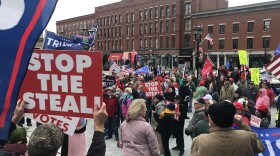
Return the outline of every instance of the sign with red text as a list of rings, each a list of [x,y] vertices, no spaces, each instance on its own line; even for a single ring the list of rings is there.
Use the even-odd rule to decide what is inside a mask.
[[[160,83],[156,81],[152,81],[148,82],[145,82],[144,85],[144,90],[146,94],[146,97],[152,97],[156,95],[157,94],[163,94],[162,92],[162,88]]]
[[[67,117],[51,115],[42,114],[38,114],[34,113],[35,114],[29,113],[25,113],[25,117],[29,118],[36,121],[37,122],[42,123],[40,124],[52,123],[56,125],[66,134],[73,136],[75,130],[80,118],[78,117]]]
[[[19,98],[23,99],[28,103],[25,107],[25,112],[30,113],[77,117],[93,118],[93,114],[94,104],[101,106],[102,96],[102,54],[99,52],[71,51],[40,50],[39,50],[35,50],[31,57],[27,72],[21,87]]]
[[[252,115],[251,116],[250,125],[254,127],[260,128],[261,120],[262,119],[256,116]]]

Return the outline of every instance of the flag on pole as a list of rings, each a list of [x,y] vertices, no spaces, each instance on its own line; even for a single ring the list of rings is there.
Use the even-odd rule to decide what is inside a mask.
[[[207,34],[204,40],[208,40],[211,46],[212,44],[213,46],[213,38],[209,35],[211,34]]]
[[[213,72],[212,68],[214,65],[210,58],[209,57],[208,55],[207,57],[204,64],[202,71],[202,76],[206,81],[206,77],[208,73]]]
[[[120,73],[120,75],[129,75],[129,74],[134,72],[134,69],[132,68],[128,65],[126,66],[122,66]]]
[[[56,6],[57,0],[0,0],[0,70],[0,79],[1,83],[0,88],[0,140],[6,140],[9,133],[12,117],[14,113],[16,106],[18,98],[18,93],[20,89],[21,84],[24,77],[29,64],[29,60],[33,51],[33,49],[39,37],[42,33],[46,26]]]
[[[133,51],[131,55],[131,61],[132,63],[136,60],[134,60],[137,53],[134,48]]]
[[[274,51],[274,55],[279,55],[280,53],[280,42],[275,52]]]
[[[110,69],[109,67],[109,72],[112,73],[114,69],[118,66],[115,62],[116,61],[111,60],[109,63]]]
[[[279,81],[280,79],[280,55],[278,55],[274,57],[272,61],[265,66],[269,72],[271,72]]]

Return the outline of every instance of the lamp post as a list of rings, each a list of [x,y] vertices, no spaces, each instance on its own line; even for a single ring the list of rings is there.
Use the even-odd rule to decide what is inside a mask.
[[[202,27],[200,26],[195,26],[193,29],[195,39],[196,43],[196,53],[195,57],[196,61],[196,65],[194,66],[196,66],[197,74],[197,78],[199,78],[199,67],[200,65],[199,60],[200,54],[199,49],[201,38],[202,32],[204,31]]]
[[[150,52],[152,52],[153,68],[154,70],[154,76],[158,75],[157,74],[156,63],[156,59],[155,55],[154,50],[150,49]]]

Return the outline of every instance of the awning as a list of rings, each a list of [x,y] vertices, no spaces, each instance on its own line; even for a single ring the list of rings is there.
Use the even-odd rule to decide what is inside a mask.
[[[114,60],[114,61],[118,61],[122,60],[123,54],[124,53],[111,53],[108,58],[109,61]]]
[[[133,53],[131,52],[123,52],[123,54],[122,59],[125,60],[131,59],[129,57],[129,53]]]

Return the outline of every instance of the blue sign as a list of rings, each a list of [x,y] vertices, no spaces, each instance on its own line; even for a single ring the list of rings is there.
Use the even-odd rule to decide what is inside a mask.
[[[77,44],[73,43],[71,39],[63,38],[65,37],[58,36],[54,33],[52,32],[46,31],[45,38],[43,44],[43,49],[47,49],[60,50],[82,50],[83,48],[81,44],[79,43]]]
[[[84,49],[89,49],[91,46],[93,42],[94,38],[93,36],[84,36],[74,35],[72,41],[73,39],[73,43],[82,45]]]
[[[252,127],[252,131],[253,130],[257,133],[259,138],[261,139],[263,143],[266,148],[264,152],[261,154],[258,155],[260,156],[270,156],[274,155],[275,156],[279,156],[280,154],[280,128],[266,128],[268,129],[260,128],[256,128]]]
[[[57,2],[57,0],[1,0],[0,11],[0,81],[0,139],[3,140],[7,139],[7,135],[8,135],[12,118],[18,98],[18,94],[20,87],[28,66],[30,57],[32,53],[38,38],[41,34],[46,26],[53,12]]]

